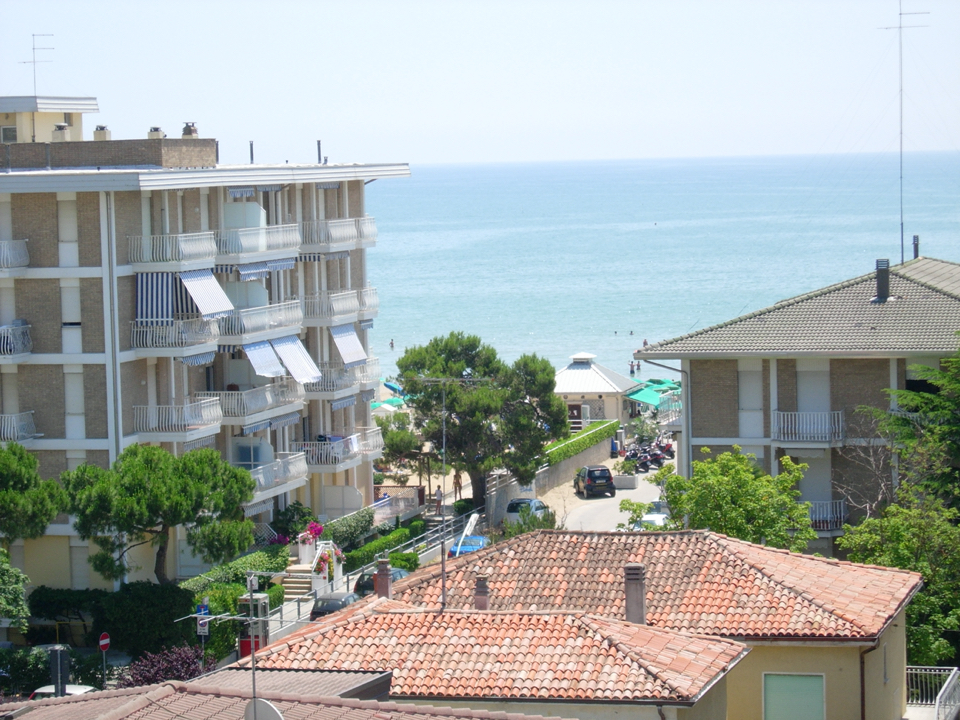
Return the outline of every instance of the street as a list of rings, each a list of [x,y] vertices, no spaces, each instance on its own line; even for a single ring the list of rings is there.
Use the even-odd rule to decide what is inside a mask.
[[[618,490],[615,497],[595,496],[586,499],[574,494],[572,482],[560,486],[547,493],[541,498],[557,515],[558,526],[568,530],[604,531],[614,531],[618,523],[627,521],[628,514],[619,512],[619,504],[622,499],[645,502],[651,502],[659,498],[659,489],[644,478],[655,476],[653,471],[645,475],[641,475],[638,488],[627,490]]]

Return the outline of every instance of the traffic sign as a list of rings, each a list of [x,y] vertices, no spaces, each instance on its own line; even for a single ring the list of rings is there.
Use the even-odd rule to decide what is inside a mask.
[[[105,653],[109,650],[110,646],[110,637],[108,633],[104,632],[99,636],[99,648],[101,652]]]
[[[196,631],[198,635],[205,636],[209,635],[210,630],[209,627],[209,620],[198,616],[197,621],[197,629]],[[196,614],[199,616],[205,616],[209,615],[209,605],[205,604],[198,604],[196,607]]]

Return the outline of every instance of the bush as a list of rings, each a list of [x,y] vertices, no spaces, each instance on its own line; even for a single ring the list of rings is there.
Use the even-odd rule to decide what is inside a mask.
[[[389,559],[391,567],[400,568],[413,572],[419,568],[419,556],[416,552],[404,553],[389,553]]]
[[[298,501],[295,501],[277,513],[275,518],[270,524],[273,530],[279,535],[295,540],[298,534],[304,531],[310,521],[315,519],[311,510]]]
[[[192,592],[175,585],[159,585],[146,580],[122,585],[118,592],[107,594],[102,604],[94,608],[93,634],[97,634],[105,630],[109,631],[113,646],[137,657],[146,652],[186,643],[194,638],[195,627],[187,621],[176,623],[175,619],[194,613],[194,596]]]
[[[575,456],[601,442],[615,436],[619,428],[619,423],[616,419],[603,424],[592,425],[572,438],[548,445],[545,450],[543,458],[546,465],[553,465]]]
[[[198,646],[176,646],[163,649],[156,653],[146,653],[130,665],[121,676],[117,684],[117,688],[127,688],[153,684],[171,680],[186,681],[196,677],[203,673],[215,669],[216,663],[211,657],[203,658],[203,650]]]
[[[215,584],[240,583],[245,586],[246,582],[246,574],[248,570],[255,571],[280,573],[285,571],[289,563],[289,547],[282,545],[272,545],[263,549],[243,556],[229,563],[215,567],[206,574],[182,582],[179,586],[196,594],[202,594],[205,589]],[[271,579],[267,576],[260,576],[260,586],[262,592]]]
[[[462,516],[471,513],[474,509],[474,502],[472,498],[467,498],[463,499],[457,500],[453,503],[453,509],[456,516]]]
[[[285,589],[283,585],[277,584],[269,586],[266,591],[269,599],[269,606],[271,610],[275,609],[283,605],[285,597]]]
[[[424,534],[426,527],[425,521],[418,519],[414,520],[411,520],[408,526],[411,534],[411,538],[416,538],[421,536]]]
[[[95,652],[91,654],[83,655],[71,650],[69,654],[71,659],[71,677],[74,684],[88,685],[100,689],[104,689],[103,667],[101,653]],[[106,668],[107,674],[107,680],[116,679],[121,672],[109,663]]]
[[[375,472],[373,476],[373,481],[374,485],[383,485],[385,480],[385,476],[383,472]]]
[[[342,549],[355,547],[370,531],[373,526],[375,512],[372,507],[366,507],[348,516],[330,521],[324,528],[324,532],[321,539],[326,540],[331,540]]]
[[[519,518],[517,522],[504,522],[503,527],[503,538],[506,539],[538,529],[556,529],[556,514],[551,510],[545,510],[540,518],[529,510],[529,506],[524,505],[519,512]]]
[[[16,649],[0,649],[0,690],[5,696],[10,695],[22,694],[27,695],[37,688],[50,683],[49,658],[48,653],[40,649],[32,648],[18,648]]]
[[[400,528],[386,536],[368,543],[360,548],[346,553],[344,563],[344,572],[351,572],[374,561],[378,555],[388,551],[409,541],[411,534],[409,528]]]

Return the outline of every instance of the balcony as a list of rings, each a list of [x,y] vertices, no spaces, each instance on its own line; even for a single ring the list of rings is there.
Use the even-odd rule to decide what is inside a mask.
[[[17,320],[10,325],[0,327],[0,364],[16,364],[22,362],[28,358],[32,350],[32,340],[30,334],[30,326],[23,320]]]
[[[303,385],[290,378],[281,381],[242,391],[213,391],[196,393],[197,398],[209,398],[216,399],[222,411],[224,425],[250,427],[264,423],[263,429],[271,425],[270,420],[301,411],[306,398]]]
[[[379,301],[377,291],[375,287],[366,287],[357,291],[359,302],[359,319],[364,320],[372,319],[377,316],[379,307]]]
[[[138,435],[141,442],[188,442],[215,435],[220,431],[222,420],[221,406],[216,398],[203,398],[181,405],[149,406],[134,406],[134,432]]]
[[[220,334],[216,320],[196,317],[182,320],[171,321],[166,324],[148,324],[135,321],[131,323],[131,345],[137,352],[137,357],[179,357],[216,352]]]
[[[827,444],[831,445],[842,443],[844,436],[844,411],[820,412],[785,412],[773,411],[772,416],[771,438],[776,441]]]
[[[272,508],[272,498],[303,486],[307,483],[308,467],[304,454],[300,451],[291,453],[276,453],[274,462],[252,468],[248,468],[256,484],[252,500],[246,504],[245,513],[248,517]]]
[[[360,299],[357,291],[352,290],[334,292],[324,291],[308,294],[300,299],[304,318],[304,325],[315,327],[326,327],[354,322],[359,318],[360,308]]]
[[[214,233],[216,244],[216,264],[240,264],[252,262],[260,262],[297,257],[300,251],[301,239],[299,226],[295,224],[263,227],[219,230]]]
[[[352,371],[361,390],[368,390],[375,389],[380,381],[380,367],[378,358],[369,356],[365,364],[354,367]]]
[[[301,253],[326,254],[370,247],[376,245],[377,230],[374,218],[365,216],[364,218],[352,218],[302,222],[300,226],[302,237]]]
[[[15,442],[28,446],[30,441],[43,435],[36,432],[33,415],[33,411],[14,414],[6,414],[0,415],[0,442]]]
[[[363,456],[360,441],[360,435],[355,434],[347,437],[330,436],[323,440],[315,442],[297,442],[291,443],[291,448],[295,451],[305,453],[310,473],[336,473],[360,465],[363,460]]]
[[[827,536],[842,534],[842,528],[848,517],[845,500],[835,500],[833,501],[810,501],[809,515],[812,528],[822,535],[824,532]]]
[[[212,268],[217,254],[217,246],[214,232],[150,235],[146,236],[127,236],[129,247],[129,261],[135,272],[176,272]]]
[[[298,333],[303,323],[303,312],[299,301],[294,300],[286,302],[251,308],[235,309],[232,314],[217,318],[221,344],[242,344],[273,339]]]
[[[322,375],[320,382],[304,384],[307,400],[335,400],[358,392],[358,381],[354,369],[345,369],[342,362],[338,361],[317,363]]]
[[[28,266],[30,261],[29,255],[26,244],[28,240],[7,240],[5,241],[0,241],[0,277],[14,277],[22,274],[22,270]]]
[[[384,444],[381,429],[382,428],[378,427],[358,427],[360,438],[360,445],[362,454],[365,461],[372,461],[383,457]]]

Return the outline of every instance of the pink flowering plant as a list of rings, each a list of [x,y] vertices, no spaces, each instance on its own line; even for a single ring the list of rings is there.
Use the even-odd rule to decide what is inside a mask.
[[[338,566],[343,564],[344,559],[344,555],[340,548],[333,544],[333,553],[326,550],[322,551],[318,554],[314,568],[314,572],[323,575],[329,579],[331,567],[331,563],[335,562]]]
[[[321,537],[324,529],[322,525],[315,521],[310,521],[307,526],[306,530],[300,535],[300,542],[306,544],[311,544]]]

